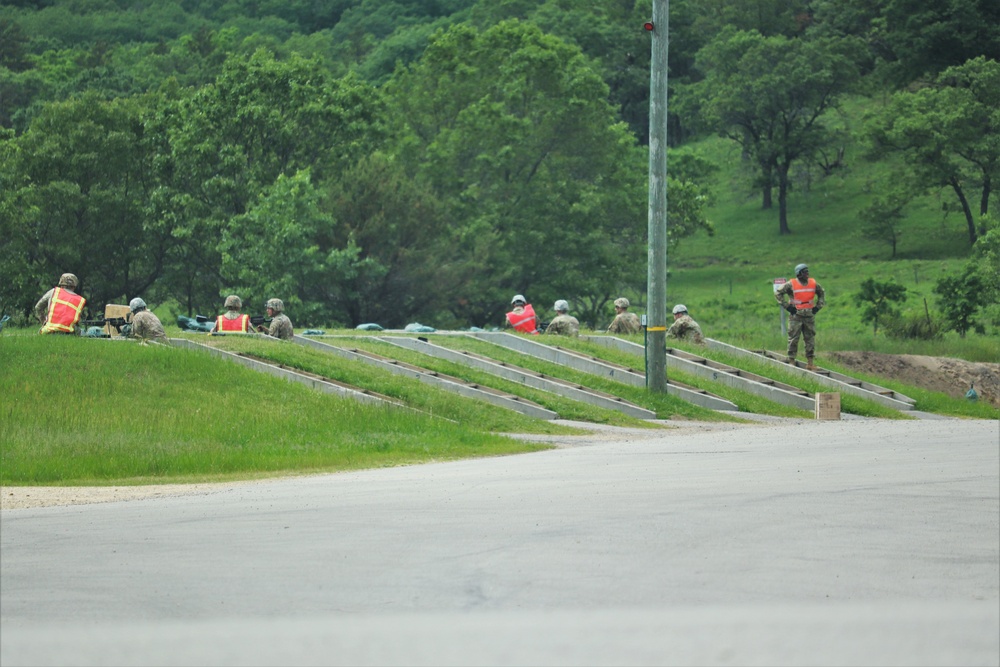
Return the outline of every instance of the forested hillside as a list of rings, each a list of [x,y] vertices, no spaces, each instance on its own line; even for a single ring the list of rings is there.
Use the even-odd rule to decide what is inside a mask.
[[[216,313],[225,294],[237,293],[250,305],[281,297],[298,325],[351,326],[371,321],[393,328],[417,321],[441,328],[499,324],[512,294],[523,293],[544,307],[563,297],[585,323],[609,319],[611,301],[624,293],[642,305],[646,279],[648,89],[650,0],[190,0],[143,3],[121,0],[20,0],[0,3],[0,310],[20,323],[62,272],[74,272],[90,304],[123,303],[136,296],[181,314]],[[1000,182],[1000,4],[993,0],[670,0],[669,232],[672,251],[698,265],[711,255],[747,265],[806,224],[803,192],[839,178],[853,193],[831,219],[832,233],[864,237],[868,250],[838,262],[893,256],[917,220],[947,228],[949,255],[969,262],[941,292],[950,302],[963,297],[973,310],[1000,299],[1000,248],[994,184]],[[995,328],[997,309],[978,320]]]

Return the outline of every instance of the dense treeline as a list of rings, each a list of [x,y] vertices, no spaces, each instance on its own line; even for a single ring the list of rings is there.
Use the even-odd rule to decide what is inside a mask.
[[[464,326],[498,324],[511,293],[528,292],[539,303],[570,296],[583,321],[600,321],[614,296],[641,293],[645,280],[647,94],[649,85],[648,0],[219,0],[137,3],[120,0],[5,1],[0,12],[0,309],[22,317],[62,271],[77,273],[90,303],[124,302],[139,294],[152,304],[176,304],[179,313],[215,313],[222,295],[235,291],[251,304],[281,296],[300,323]],[[670,233],[673,243],[693,233],[714,231],[704,212],[712,196],[704,185],[714,166],[684,152],[685,142],[711,132],[737,141],[754,170],[764,208],[777,196],[777,233],[791,230],[786,203],[794,165],[835,169],[845,129],[830,121],[845,94],[878,99],[859,134],[874,160],[900,154],[905,171],[867,214],[873,239],[891,240],[906,198],[935,187],[948,189],[973,244],[989,230],[993,184],[1000,174],[1000,5],[992,0],[698,0],[671,0]]]

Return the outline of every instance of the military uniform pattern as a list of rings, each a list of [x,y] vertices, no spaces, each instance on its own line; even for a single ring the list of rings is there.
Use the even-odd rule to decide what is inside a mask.
[[[641,323],[639,317],[633,313],[627,311],[617,315],[608,328],[608,333],[620,333],[624,334],[637,333],[641,332]]]
[[[146,309],[133,314],[131,330],[131,335],[136,338],[140,339],[143,343],[147,342],[164,343],[168,341],[162,323],[156,315]]]
[[[807,358],[815,357],[815,315],[811,309],[803,309],[790,316],[788,330],[787,357],[794,359],[797,355],[800,337],[803,341]],[[794,288],[791,280],[781,285],[775,293],[775,297],[778,303],[784,308],[794,296]],[[821,308],[825,306],[825,291],[817,281],[815,286],[816,292],[816,306]]]
[[[292,324],[289,318],[281,312],[273,318],[268,328],[267,335],[284,340],[289,340],[293,338],[294,332]]]
[[[701,345],[705,343],[704,337],[699,325],[690,316],[685,314],[675,320],[667,331],[666,336],[669,338],[685,340]]]
[[[547,334],[555,334],[571,336],[579,336],[579,321],[573,316],[560,314],[556,316],[549,324],[545,332]]]

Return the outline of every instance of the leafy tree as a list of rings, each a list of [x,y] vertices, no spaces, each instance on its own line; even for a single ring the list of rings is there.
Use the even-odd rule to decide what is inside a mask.
[[[307,170],[289,176],[279,175],[273,185],[264,189],[245,214],[237,217],[224,227],[218,246],[222,257],[222,274],[231,278],[230,287],[247,299],[248,304],[261,304],[268,298],[281,297],[300,322],[327,322],[336,320],[338,301],[330,291],[331,286],[342,285],[357,274],[358,249],[352,242],[336,248],[321,242],[335,225],[331,217],[321,211],[321,196],[312,183]]]
[[[4,202],[14,203],[11,224],[14,246],[25,253],[24,268],[34,281],[36,290],[51,287],[53,279],[66,270],[80,276],[85,294],[93,307],[145,293],[161,274],[164,260],[172,241],[168,233],[149,222],[150,197],[153,186],[151,144],[143,126],[147,108],[139,98],[103,101],[91,95],[65,102],[46,105],[25,134],[13,140],[12,163],[4,168],[22,176],[14,180],[12,190],[3,194]],[[23,294],[19,307],[30,307],[31,294]]]
[[[827,39],[812,41],[788,39],[782,36],[765,37],[758,32],[726,29],[698,54],[698,66],[705,74],[705,80],[688,89],[686,105],[689,110],[700,109],[709,124],[723,136],[737,142],[756,164],[762,191],[764,209],[771,208],[772,187],[777,186],[779,205],[779,234],[789,234],[787,203],[791,166],[797,161],[809,158],[829,141],[830,136],[823,117],[837,106],[840,95],[846,91],[857,76],[857,66],[852,51],[855,47],[852,41]]]
[[[242,265],[223,257],[228,248],[217,239],[240,238],[239,226],[255,219],[251,213],[264,192],[269,212],[278,207],[279,193],[272,190],[279,178],[307,171],[315,184],[333,179],[381,141],[383,105],[378,93],[353,76],[332,81],[318,61],[294,57],[280,62],[267,52],[259,51],[249,58],[230,58],[214,85],[189,94],[176,90],[152,127],[160,142],[157,165],[165,186],[156,197],[158,217],[170,221],[174,236],[181,242],[185,271],[170,275],[172,289],[185,290],[175,296],[190,309],[207,307],[206,300],[237,284],[251,284],[239,269]],[[308,291],[300,284],[297,290],[304,302]]]
[[[613,286],[622,270],[639,260],[631,246],[627,255],[617,256],[620,238],[630,245],[639,223],[645,227],[644,156],[606,101],[607,88],[588,60],[575,48],[527,23],[508,20],[481,33],[468,26],[457,26],[435,38],[419,63],[398,73],[386,88],[406,124],[400,154],[408,169],[429,183],[461,225],[451,231],[451,243],[460,251],[466,274],[455,315],[476,324],[502,321],[502,312],[514,292],[534,293],[533,300],[540,302]]]
[[[933,291],[942,297],[938,303],[949,329],[957,331],[961,338],[965,338],[967,331],[974,330],[981,334],[985,332],[984,327],[975,318],[983,303],[982,299],[985,288],[982,278],[976,273],[974,265],[968,265],[962,275],[944,277],[938,280]]]
[[[376,153],[363,159],[329,187],[326,205],[340,223],[334,231],[333,247],[354,246],[359,250],[356,271],[339,283],[339,294],[327,296],[335,305],[340,319],[352,325],[368,322],[377,322],[390,327],[401,328],[414,320],[441,325],[449,320],[450,296],[459,291],[463,277],[460,258],[453,248],[450,235],[451,221],[445,208],[424,183],[408,177],[399,163],[382,153]]]
[[[0,67],[16,72],[22,71],[29,68],[30,64],[26,56],[28,38],[19,24],[12,20],[5,18],[0,18]]]
[[[899,312],[896,304],[907,300],[906,287],[892,280],[886,281],[880,281],[870,278],[862,282],[860,291],[854,295],[854,300],[857,305],[862,307],[861,318],[863,323],[873,323],[873,335],[877,335],[880,322],[890,316],[898,316]]]
[[[891,249],[891,259],[896,257],[897,246],[901,233],[900,227],[903,219],[903,211],[909,200],[909,196],[904,192],[896,190],[877,196],[869,206],[859,212],[859,217],[864,224],[861,233],[865,239],[890,245]]]
[[[988,214],[993,183],[1000,178],[1000,62],[978,58],[941,74],[933,85],[913,91],[905,91],[895,94],[886,106],[868,113],[866,129],[871,155],[877,159],[891,153],[901,155],[915,182],[924,189],[949,187],[954,194],[966,223],[970,245],[977,239],[976,217],[969,197],[979,190],[979,216]]]

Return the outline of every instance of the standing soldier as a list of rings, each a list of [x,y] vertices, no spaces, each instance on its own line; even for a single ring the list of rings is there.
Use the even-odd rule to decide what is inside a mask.
[[[284,340],[290,340],[294,337],[294,332],[292,324],[290,320],[283,312],[283,303],[281,299],[273,298],[267,301],[265,305],[267,316],[272,319],[266,331],[264,325],[257,325],[257,331]]]
[[[156,343],[168,343],[163,325],[157,316],[148,310],[146,304],[143,299],[137,297],[130,300],[129,307],[132,313],[131,336],[139,339],[141,344],[145,345],[149,342]]]
[[[35,305],[34,313],[42,326],[38,332],[42,334],[55,333],[75,333],[77,324],[81,317],[82,310],[86,303],[85,299],[74,291],[78,286],[79,282],[77,277],[71,273],[65,273],[60,277],[57,287],[48,290]]]
[[[607,333],[621,333],[626,334],[641,332],[641,323],[638,317],[633,313],[627,311],[630,306],[629,300],[623,296],[614,301],[616,316],[608,327]]]
[[[809,270],[807,264],[800,264],[795,267],[795,278],[783,284],[775,293],[775,298],[781,306],[791,314],[788,331],[787,362],[794,365],[800,336],[804,338],[808,370],[815,370],[814,360],[815,346],[815,316],[825,305],[825,291],[809,274]]]
[[[705,345],[705,340],[700,327],[697,322],[693,320],[688,313],[686,306],[682,304],[676,304],[672,311],[674,318],[674,322],[666,332],[666,336],[670,338],[687,340],[699,345]]]
[[[216,322],[210,333],[219,332],[247,333],[251,332],[250,316],[240,312],[242,307],[242,302],[239,296],[235,295],[229,295],[225,301],[225,305],[227,312],[217,317]]]
[[[579,336],[579,321],[575,317],[568,315],[568,301],[560,299],[555,302],[554,309],[558,315],[550,322],[545,331],[546,334],[558,334],[570,336]]]

